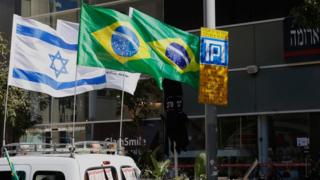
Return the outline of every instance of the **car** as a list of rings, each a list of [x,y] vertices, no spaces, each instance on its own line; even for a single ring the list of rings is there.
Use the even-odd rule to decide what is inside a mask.
[[[133,180],[138,179],[140,175],[140,171],[133,159],[127,156],[117,154],[117,152],[114,143],[96,142],[86,142],[75,143],[75,146],[67,145],[61,147],[61,145],[41,144],[28,144],[24,143],[6,145],[5,148],[7,148],[10,155],[10,159],[18,175],[20,180]],[[6,158],[2,157],[0,160],[0,180],[11,180],[11,172]],[[109,148],[111,146],[114,148]]]

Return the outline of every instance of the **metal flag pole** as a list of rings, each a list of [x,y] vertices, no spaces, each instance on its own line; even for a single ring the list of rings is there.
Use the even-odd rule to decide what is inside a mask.
[[[77,57],[76,66],[75,75],[74,94],[73,111],[73,118],[72,133],[72,137],[71,142],[73,150],[72,151],[71,153],[72,157],[75,150],[75,129],[76,113],[76,108],[77,96],[76,98],[77,90],[77,77],[78,71],[77,73],[78,67],[77,65],[79,57],[79,53],[77,53]],[[82,21],[81,20],[81,16],[83,11],[82,10],[83,1],[81,0],[80,2],[81,6],[80,11],[80,18],[79,27],[80,29],[78,35],[78,51],[76,52],[79,52],[79,41],[81,33],[81,25]]]
[[[122,87],[121,105],[120,120],[120,126],[119,135],[118,148],[118,152],[119,154],[122,149],[122,136],[123,120],[123,114],[124,98],[124,88],[125,76],[125,72],[123,72]]]
[[[9,85],[7,81],[6,95],[5,98],[4,116],[3,129],[3,137],[2,146],[4,147],[6,143],[6,127],[7,115],[7,111],[8,101]]]
[[[77,90],[77,64],[76,66],[75,77],[75,81],[73,82],[75,82],[74,86],[75,84],[74,90],[74,94],[73,109],[73,116],[72,131],[72,136],[71,143],[73,148],[75,148],[75,128],[76,114],[76,110],[77,94],[76,96]]]
[[[122,136],[123,120],[123,114],[124,98],[124,92],[125,76],[125,71],[121,71],[123,72],[122,90],[122,94],[121,105],[120,120],[120,128],[119,133],[118,148],[118,153],[120,153],[122,149]],[[133,8],[130,7],[129,10],[129,15],[128,15],[131,19],[133,11]]]
[[[217,142],[218,138],[217,137],[217,113],[216,106],[207,104],[205,106],[205,135],[206,140],[205,145],[206,143],[207,171],[207,176],[208,180],[217,180],[218,178],[218,173],[216,165],[217,163]],[[215,0],[204,0],[204,25],[210,28],[216,29]]]
[[[51,100],[50,111],[50,130],[51,128],[50,133],[50,144],[54,143],[53,142],[53,134],[52,136],[53,130],[52,131],[53,127],[53,104],[54,98],[55,97],[51,96]]]

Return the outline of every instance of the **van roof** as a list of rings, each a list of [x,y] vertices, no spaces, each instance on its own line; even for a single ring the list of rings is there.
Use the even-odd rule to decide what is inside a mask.
[[[36,155],[18,156],[14,156],[10,157],[10,160],[15,164],[40,164],[38,165],[45,164],[61,164],[70,162],[74,161],[78,161],[81,164],[87,164],[91,166],[99,166],[103,165],[103,162],[118,166],[125,164],[126,164],[130,165],[135,164],[132,158],[131,158],[127,156],[118,155],[98,154],[75,154],[74,157],[71,157],[70,154],[38,154]],[[5,158],[0,158],[0,164],[7,164],[7,162]]]

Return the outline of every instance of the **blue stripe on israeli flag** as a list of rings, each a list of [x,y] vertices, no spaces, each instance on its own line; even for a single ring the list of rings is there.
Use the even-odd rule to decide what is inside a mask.
[[[64,89],[73,88],[75,87],[75,81],[63,82],[59,82],[50,77],[45,74],[35,72],[31,71],[27,71],[22,69],[17,68],[13,68],[13,77],[19,79],[30,81],[36,83],[40,83],[45,84],[56,90],[60,90]],[[106,83],[106,77],[103,73],[103,75],[88,79],[84,79],[78,80],[76,82],[77,86],[86,85],[98,85],[104,83]]]
[[[16,33],[22,35],[31,37],[39,39],[48,43],[55,46],[65,49],[70,50],[77,51],[77,44],[69,44],[65,42],[60,38],[54,35],[42,30],[35,28],[19,24],[17,24],[16,29]]]

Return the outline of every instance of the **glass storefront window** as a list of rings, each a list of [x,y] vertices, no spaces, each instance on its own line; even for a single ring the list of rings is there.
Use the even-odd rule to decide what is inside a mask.
[[[305,152],[304,154],[305,148],[309,148],[309,143],[310,120],[307,114],[289,114],[285,115],[274,115],[270,117],[271,121],[270,128],[271,128],[270,133],[270,137],[271,153],[272,161],[277,162],[304,162]],[[306,144],[301,144],[301,141],[307,141]]]
[[[79,7],[80,1],[78,0],[21,0],[21,7],[22,7],[21,11],[21,15],[26,17],[31,16],[33,16],[41,14],[47,14],[49,13],[62,11],[72,9]]]
[[[274,164],[287,164],[287,166],[282,166],[277,168],[278,173],[285,177],[293,179],[299,179],[303,177],[309,173],[304,170],[307,169],[308,163],[310,157],[309,153],[310,133],[310,125],[311,121],[309,113],[305,113],[301,114],[291,114],[275,115],[269,116],[270,121],[269,126],[270,129],[269,134],[269,153],[270,161]]]
[[[20,138],[20,142],[33,143],[71,143],[71,141],[73,130],[73,126],[71,123],[66,125],[64,124],[58,125],[56,124],[51,126],[49,125],[37,125],[32,128],[28,129],[25,135]],[[89,139],[89,138],[85,136],[89,136],[90,138],[90,134],[86,134],[91,132],[92,130],[90,125],[84,125],[80,124],[82,125],[76,125],[74,129],[75,131],[75,140],[78,141],[83,141]]]
[[[249,116],[247,117],[237,117],[219,118],[218,125],[219,144],[219,149],[245,149],[253,153],[256,152],[257,132],[257,126],[256,117]]]
[[[252,163],[257,155],[258,150],[257,147],[257,116],[238,116],[236,117],[224,117],[218,119],[218,146],[219,148],[218,157],[220,168],[220,174],[223,176],[233,177],[237,177],[243,175],[247,169],[247,164]]]

